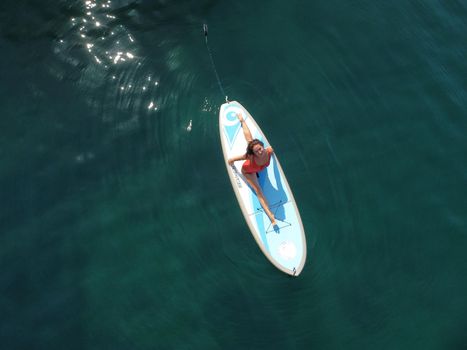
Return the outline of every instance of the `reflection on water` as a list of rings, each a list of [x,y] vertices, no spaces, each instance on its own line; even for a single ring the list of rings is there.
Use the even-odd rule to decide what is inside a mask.
[[[65,11],[69,15],[54,41],[53,50],[59,60],[50,65],[49,72],[60,80],[71,81],[83,92],[85,106],[95,113],[98,119],[106,124],[113,136],[122,136],[149,127],[152,131],[146,137],[159,133],[156,129],[163,119],[165,132],[158,135],[157,140],[148,140],[149,143],[164,143],[163,138],[171,137],[173,142],[178,143],[182,134],[189,132],[199,126],[191,114],[200,112],[211,115],[215,105],[207,96],[203,101],[190,101],[193,87],[199,87],[199,78],[206,75],[193,64],[199,64],[202,69],[209,68],[199,57],[207,58],[204,50],[198,50],[200,57],[193,56],[193,51],[187,52],[191,45],[202,45],[202,33],[200,29],[199,43],[188,35],[195,32],[194,28],[200,28],[201,19],[197,14],[211,2],[209,1],[199,3],[195,6],[186,1],[182,1],[175,6],[161,1],[147,3],[143,2],[84,0],[75,3],[73,10]],[[166,116],[169,108],[170,121],[161,117],[162,113]],[[180,104],[188,108],[179,108]]]
[[[66,62],[78,68],[80,75],[76,79],[79,86],[87,92],[87,104],[94,110],[98,111],[102,121],[111,124],[116,135],[136,130],[141,125],[141,118],[157,112],[159,108],[158,94],[159,82],[159,74],[146,67],[144,54],[140,55],[141,48],[133,33],[120,20],[118,16],[132,17],[136,15],[133,7],[116,8],[111,0],[98,1],[84,0],[81,14],[72,16],[69,20],[68,29],[64,35],[55,42],[54,52]],[[87,57],[82,54],[87,53]]]

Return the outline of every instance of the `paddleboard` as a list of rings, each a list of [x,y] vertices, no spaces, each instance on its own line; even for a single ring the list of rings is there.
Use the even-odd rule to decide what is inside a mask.
[[[271,158],[270,165],[259,173],[258,181],[269,204],[270,209],[275,215],[277,226],[273,227],[268,217],[264,211],[254,191],[248,184],[241,172],[241,168],[244,161],[237,161],[232,166],[228,164],[228,159],[245,154],[247,145],[241,125],[236,114],[241,113],[253,137],[262,141],[265,148],[271,146],[266,137],[249,112],[238,102],[234,101],[222,104],[219,114],[220,135],[224,159],[229,177],[241,210],[248,226],[259,247],[270,262],[280,270],[292,276],[299,276],[304,266],[306,258],[306,240],[303,226],[298,209],[291,190],[275,152]]]

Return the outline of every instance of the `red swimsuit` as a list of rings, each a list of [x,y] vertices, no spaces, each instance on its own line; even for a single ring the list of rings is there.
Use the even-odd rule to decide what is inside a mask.
[[[268,159],[266,163],[262,165],[258,165],[254,160],[254,156],[249,157],[242,165],[242,169],[244,173],[257,173],[261,171],[268,166],[269,166],[272,152],[272,148],[269,147],[265,149],[268,155]]]

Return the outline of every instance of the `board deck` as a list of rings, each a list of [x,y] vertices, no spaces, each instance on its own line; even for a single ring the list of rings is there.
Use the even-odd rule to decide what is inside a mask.
[[[306,258],[306,240],[303,226],[296,203],[277,156],[273,153],[269,166],[259,173],[258,181],[269,204],[270,209],[274,214],[278,227],[273,227],[269,219],[263,210],[255,193],[247,183],[241,171],[243,161],[237,161],[231,167],[228,163],[228,159],[245,153],[247,144],[240,123],[235,113],[241,113],[250,130],[253,137],[262,141],[265,148],[270,146],[269,142],[249,112],[239,102],[233,101],[222,104],[219,114],[219,123],[221,143],[227,171],[243,215],[252,234],[263,253],[274,266],[286,273],[293,276],[299,276],[304,266]]]

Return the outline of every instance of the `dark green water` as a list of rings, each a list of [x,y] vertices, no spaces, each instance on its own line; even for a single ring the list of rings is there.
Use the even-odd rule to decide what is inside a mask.
[[[467,308],[467,120],[467,5],[460,1],[207,1],[52,1],[9,1],[0,4],[0,202],[0,348],[6,349],[467,349]],[[225,170],[218,134],[217,113],[222,100],[201,31],[204,20],[210,25],[209,41],[221,79],[231,99],[239,100],[256,118],[276,150],[299,205],[308,240],[308,261],[302,274],[294,280],[279,272],[262,255],[244,222]]]

